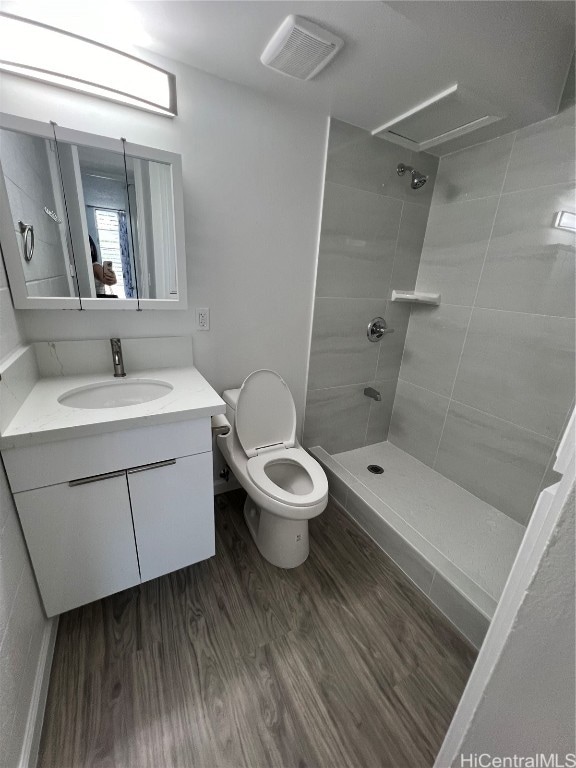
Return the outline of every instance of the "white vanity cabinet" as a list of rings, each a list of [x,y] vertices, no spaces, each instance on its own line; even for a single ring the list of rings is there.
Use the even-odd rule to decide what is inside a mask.
[[[213,490],[212,481],[212,453],[208,452],[129,470],[127,475],[140,568],[141,580],[146,581],[204,559],[214,554]]]
[[[8,475],[47,615],[52,616],[212,556],[215,550],[210,418],[202,418],[166,425],[146,427],[6,450],[3,454]]]
[[[126,474],[117,477],[103,476],[100,480],[75,486],[65,483],[18,493],[15,497],[22,526],[47,615],[52,616],[138,584],[140,580],[129,496],[127,491]]]

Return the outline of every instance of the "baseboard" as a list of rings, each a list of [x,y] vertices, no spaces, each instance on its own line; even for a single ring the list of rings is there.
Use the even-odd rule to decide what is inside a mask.
[[[52,662],[58,627],[58,616],[49,620],[44,632],[36,673],[33,691],[26,726],[19,764],[19,768],[35,768],[37,762],[51,670]]]

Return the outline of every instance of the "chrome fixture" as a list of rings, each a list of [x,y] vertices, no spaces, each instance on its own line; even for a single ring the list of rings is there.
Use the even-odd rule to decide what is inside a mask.
[[[367,336],[370,342],[375,342],[381,340],[383,336],[394,332],[394,329],[387,328],[386,321],[381,317],[376,317],[368,324],[367,331]]]
[[[62,224],[62,219],[60,219],[56,213],[50,209],[48,207],[44,206],[43,210],[54,222],[58,224]]]
[[[378,402],[382,400],[381,395],[378,391],[371,387],[366,387],[364,390],[364,395]]]
[[[126,375],[124,368],[121,341],[119,338],[111,338],[110,341],[112,352],[114,372],[114,377],[125,377]]]
[[[400,162],[397,167],[397,174],[402,177],[408,170],[411,174],[411,188],[415,190],[419,189],[425,184],[428,179],[428,176],[421,173],[415,169],[411,166],[406,165]]]
[[[30,262],[32,259],[34,251],[35,239],[33,225],[18,221],[19,230],[23,238],[23,254],[26,262]]]

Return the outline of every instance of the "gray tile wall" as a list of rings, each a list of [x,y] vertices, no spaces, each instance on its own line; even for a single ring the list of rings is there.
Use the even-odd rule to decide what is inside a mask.
[[[510,134],[441,158],[417,279],[417,289],[442,293],[441,306],[413,308],[410,318],[389,432],[389,440],[521,523],[526,525],[539,490],[554,481],[548,468],[574,399],[575,234],[552,227],[557,210],[575,210],[575,110],[572,106],[557,116]]]
[[[43,139],[6,130],[0,130],[0,158],[5,179],[8,198],[17,236],[16,240],[22,255],[22,240],[17,225],[19,220],[34,226],[35,247],[33,259],[29,262],[22,261],[29,296],[69,296],[70,290],[66,276],[67,260],[63,254],[60,227],[43,211],[44,205],[52,210],[57,210],[52,182],[48,153],[53,151],[50,143]]]
[[[331,454],[386,440],[410,312],[409,305],[388,302],[392,289],[414,290],[433,189],[438,160],[430,155],[412,153],[353,126],[332,120],[327,163],[304,433],[304,445],[320,445]],[[399,178],[395,169],[399,162],[414,165],[423,172],[432,174],[432,179],[420,190],[411,190],[407,177]],[[369,342],[366,335],[367,322],[380,314],[395,331],[378,343]],[[367,385],[381,392],[382,400],[376,403],[362,394]]]

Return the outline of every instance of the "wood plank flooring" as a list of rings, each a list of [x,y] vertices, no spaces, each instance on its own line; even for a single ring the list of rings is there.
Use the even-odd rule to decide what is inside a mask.
[[[310,523],[311,555],[305,564],[291,571],[276,569],[259,556],[242,518],[243,492],[237,491],[216,498],[216,557],[61,616],[40,751],[39,768],[418,768],[432,765],[473,664],[475,653],[368,537],[333,506]]]

